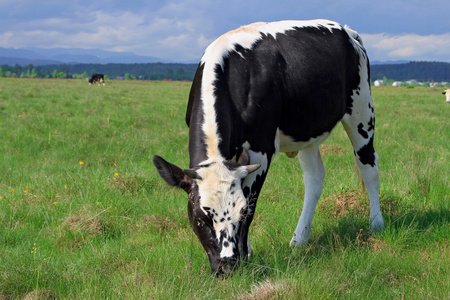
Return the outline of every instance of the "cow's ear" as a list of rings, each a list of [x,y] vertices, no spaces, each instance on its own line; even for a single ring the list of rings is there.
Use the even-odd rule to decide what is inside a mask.
[[[153,159],[153,162],[159,174],[169,185],[178,187],[184,189],[186,192],[190,192],[193,179],[186,175],[181,168],[164,160],[162,157],[155,155]]]
[[[248,165],[250,161],[250,157],[247,149],[243,147],[242,152],[237,161],[239,165]]]

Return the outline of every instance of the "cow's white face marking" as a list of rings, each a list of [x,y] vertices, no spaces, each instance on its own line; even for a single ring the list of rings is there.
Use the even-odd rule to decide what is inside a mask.
[[[239,223],[243,216],[243,213],[247,205],[247,201],[243,194],[241,184],[241,180],[246,177],[248,173],[245,166],[238,167],[237,169],[231,170],[221,162],[215,162],[206,167],[202,167],[197,170],[198,175],[202,178],[197,180],[200,199],[199,205],[205,215],[211,219],[217,242],[221,247],[220,258],[233,257],[236,244],[236,234],[238,230]]]

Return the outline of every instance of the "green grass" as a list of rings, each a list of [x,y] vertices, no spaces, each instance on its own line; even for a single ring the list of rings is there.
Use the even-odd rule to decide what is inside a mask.
[[[277,156],[267,178],[250,232],[255,257],[242,265],[235,275],[226,279],[218,279],[210,275],[208,258],[189,226],[187,215],[187,198],[183,191],[170,188],[159,178],[152,164],[152,155],[157,154],[182,167],[188,167],[187,130],[184,118],[190,83],[182,82],[109,81],[105,87],[90,86],[84,81],[8,79],[1,78],[0,87],[0,299],[42,299],[54,297],[61,299],[340,299],[449,299],[450,203],[449,173],[450,155],[450,107],[437,89],[373,88],[373,94],[377,117],[375,146],[380,158],[381,186],[381,203],[387,230],[375,235],[369,231],[368,197],[361,193],[354,165],[352,150],[344,131],[339,127],[321,149],[327,173],[322,197],[315,214],[311,242],[306,248],[294,249],[288,246],[301,210],[303,193],[302,175],[298,162],[283,155]]]

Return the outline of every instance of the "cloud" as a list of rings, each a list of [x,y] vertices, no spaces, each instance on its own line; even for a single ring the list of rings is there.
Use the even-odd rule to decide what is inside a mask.
[[[435,35],[421,35],[413,34],[395,35],[383,33],[378,34],[361,34],[363,38],[365,46],[368,52],[369,56],[372,60],[427,60],[450,61],[449,51],[450,47],[450,33]]]
[[[129,2],[113,0],[74,0],[67,2],[52,0],[38,2],[30,0],[1,0],[0,5],[0,47],[43,47],[47,48],[58,47],[99,48],[106,50],[133,52],[140,55],[156,56],[165,59],[183,61],[199,59],[207,45],[221,34],[242,25],[257,21],[271,21],[285,19],[329,18],[350,26],[363,34],[365,44],[372,60],[392,60],[401,59],[424,60],[450,60],[444,49],[449,49],[449,19],[442,17],[446,10],[438,7],[447,5],[448,0],[437,0],[433,5],[415,0],[405,1],[397,0],[370,2],[352,0],[316,1],[305,3],[294,0],[287,0],[281,4],[274,0],[170,0],[152,1],[138,0]],[[402,34],[398,32],[413,32],[417,34]]]
[[[9,47],[13,46],[17,48],[30,47],[41,47],[45,48],[60,47],[99,48],[107,50],[120,50],[133,52],[140,55],[157,56],[163,58],[168,58],[180,61],[186,60],[199,59],[208,38],[205,38],[204,32],[209,32],[203,28],[211,24],[209,20],[200,18],[196,19],[173,16],[163,16],[165,14],[127,11],[115,12],[91,11],[87,13],[80,13],[66,17],[53,17],[24,22],[14,28],[0,33],[0,47]]]

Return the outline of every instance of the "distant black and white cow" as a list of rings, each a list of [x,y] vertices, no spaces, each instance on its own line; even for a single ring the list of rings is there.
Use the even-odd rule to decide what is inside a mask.
[[[445,90],[442,94],[444,94],[446,97],[446,102],[449,103],[450,103],[450,89]]]
[[[369,62],[360,37],[355,31],[328,20],[286,21],[270,23],[256,23],[231,31],[220,37],[207,48],[199,64],[190,92],[186,120],[189,130],[190,169],[182,169],[158,156],[153,161],[160,175],[168,184],[184,189],[188,195],[188,213],[191,226],[208,254],[212,271],[218,274],[229,273],[238,265],[240,258],[250,256],[252,252],[248,238],[249,227],[252,221],[257,201],[271,162],[278,152],[284,152],[292,158],[297,153],[304,175],[305,195],[303,209],[290,244],[296,246],[305,245],[309,239],[314,210],[321,194],[325,172],[318,146],[327,138],[338,123],[342,123],[352,143],[358,167],[370,197],[370,218],[371,228],[376,231],[384,228],[379,202],[379,186],[378,157],[373,147],[375,117],[369,82]]]
[[[94,73],[89,80],[89,85],[90,85],[97,82],[100,87],[100,84],[104,84],[102,85],[105,86],[104,75],[102,74],[98,74]]]

